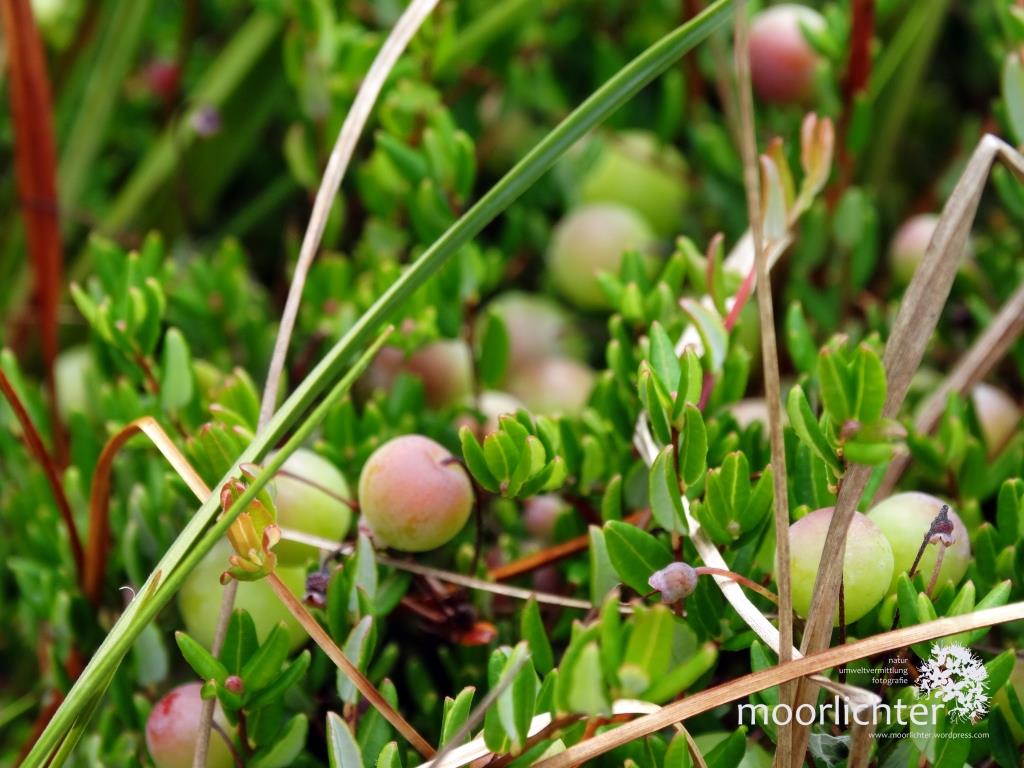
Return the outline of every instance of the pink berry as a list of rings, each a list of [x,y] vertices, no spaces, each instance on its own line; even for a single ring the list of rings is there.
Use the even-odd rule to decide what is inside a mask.
[[[567,311],[553,300],[542,295],[513,291],[498,296],[487,305],[487,310],[496,314],[503,322],[508,336],[509,348],[507,371],[511,372],[524,365],[549,356],[562,355],[577,357],[582,353],[583,341],[580,331]]]
[[[360,382],[361,391],[389,390],[400,373],[406,373],[417,377],[422,381],[427,404],[433,408],[443,408],[457,405],[465,401],[472,391],[472,357],[470,349],[464,341],[455,339],[441,339],[427,344],[407,357],[400,349],[393,347],[383,347]]]
[[[923,257],[937,225],[939,217],[934,214],[928,213],[914,216],[904,222],[897,230],[891,242],[889,252],[889,264],[894,277],[900,284],[909,283]]]
[[[973,406],[989,453],[995,455],[1016,434],[1021,422],[1022,412],[1016,401],[1003,391],[986,383],[979,383],[972,391]]]
[[[147,722],[145,735],[148,751],[157,768],[191,768],[194,754],[203,703],[200,693],[202,685],[197,682],[179,686],[168,693],[154,705]],[[211,768],[228,768],[234,765],[232,756],[222,737],[214,730],[211,735],[207,766]],[[214,721],[229,734],[232,732],[218,703],[215,708]]]
[[[548,415],[573,415],[583,411],[595,383],[595,374],[587,365],[571,359],[554,357],[538,361],[512,373],[507,385],[509,392],[518,398],[534,413]]]
[[[386,546],[409,552],[428,551],[446,544],[464,527],[474,504],[474,493],[466,471],[443,446],[428,438],[418,435],[405,435],[391,440],[379,447],[367,460],[359,480],[359,501],[361,510],[377,541]]]
[[[528,499],[524,502],[523,513],[523,519],[525,527],[530,536],[542,542],[550,542],[553,537],[556,522],[560,515],[568,509],[566,502],[559,496],[555,494],[542,494]]]
[[[758,97],[767,102],[779,104],[794,104],[803,102],[811,95],[818,58],[801,28],[822,29],[826,25],[823,17],[811,8],[793,4],[781,4],[762,11],[753,18],[750,31],[750,57],[752,85]]]

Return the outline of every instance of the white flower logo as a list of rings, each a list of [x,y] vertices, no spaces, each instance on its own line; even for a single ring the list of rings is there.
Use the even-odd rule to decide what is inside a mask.
[[[983,664],[972,651],[955,643],[948,645],[933,645],[931,656],[921,667],[917,687],[920,695],[935,694],[939,700],[947,705],[947,712],[952,719],[962,722],[976,722],[988,711],[987,672]]]

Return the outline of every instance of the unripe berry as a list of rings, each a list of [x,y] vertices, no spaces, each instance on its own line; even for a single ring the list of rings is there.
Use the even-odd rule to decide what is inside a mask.
[[[928,213],[914,216],[904,222],[897,230],[891,242],[888,256],[891,271],[896,281],[902,285],[909,283],[923,257],[937,225],[939,216]]]
[[[1014,435],[1020,426],[1022,411],[1014,400],[1002,390],[984,383],[978,383],[972,391],[972,400],[974,408],[984,440],[990,454],[997,454]]]
[[[900,573],[909,572],[925,535],[938,515],[944,503],[941,499],[921,492],[907,492],[892,495],[868,511],[868,517],[882,532],[891,546],[894,557],[894,571],[889,590],[895,589],[896,581]],[[945,550],[936,585],[936,590],[948,581],[956,585],[966,573],[971,557],[971,549],[967,530],[960,518],[953,509],[949,507],[948,516],[953,527],[952,534],[953,544]],[[916,572],[924,574],[925,583],[929,581],[937,560],[939,543],[927,545]]]
[[[233,551],[225,539],[215,545],[211,550],[187,576],[178,594],[178,603],[187,632],[204,647],[211,647],[218,619],[223,588],[219,580],[221,575],[229,566],[228,558]],[[238,583],[234,608],[247,610],[253,620],[261,642],[278,622],[285,621],[292,650],[306,642],[307,635],[285,606],[280,601],[265,580]],[[300,567],[287,567],[279,565],[276,570],[278,576],[295,596],[301,599],[305,592],[305,569]]]
[[[147,721],[145,735],[148,751],[156,768],[191,768],[197,739],[203,701],[200,694],[202,683],[194,682],[174,688],[155,704]],[[206,765],[210,768],[229,768],[234,765],[232,756],[222,737],[216,732],[212,731]],[[214,711],[215,722],[230,735],[231,729],[218,702]]]
[[[804,102],[812,93],[818,56],[806,38],[802,26],[817,30],[826,27],[823,17],[811,8],[793,4],[782,4],[766,9],[753,17],[750,32],[750,61],[752,86],[758,97],[768,103],[793,104]]]
[[[600,309],[608,307],[608,301],[599,284],[597,275],[602,272],[618,273],[624,252],[632,250],[650,252],[655,237],[646,221],[628,207],[612,204],[590,204],[575,209],[560,221],[554,230],[547,254],[547,265],[554,285],[560,293],[582,309]]]
[[[882,531],[863,514],[854,512],[847,534],[843,571],[845,616],[847,623],[853,622],[867,614],[885,596],[892,578],[893,568],[893,552]],[[789,529],[790,551],[790,572],[793,608],[802,617],[807,618],[812,599],[815,581],[834,508],[830,507],[814,511],[792,524]],[[838,605],[835,613],[838,622]]]
[[[348,532],[351,523],[352,511],[346,502],[350,500],[350,492],[344,477],[333,464],[310,450],[299,449],[288,458],[275,478],[272,487],[277,514],[277,522],[282,527],[340,542]],[[298,542],[282,541],[274,549],[282,565],[299,565],[316,556],[318,549]]]
[[[487,310],[496,314],[502,321],[507,332],[509,345],[507,371],[514,371],[522,366],[546,357],[566,355],[572,357],[581,357],[584,344],[582,336],[568,312],[556,302],[545,296],[516,291],[512,291],[498,296],[487,305]],[[482,315],[478,325],[478,336],[483,322]]]
[[[377,541],[382,545],[408,552],[420,552],[434,549],[447,543],[462,529],[469,517],[474,501],[473,489],[465,470],[442,445],[421,435],[405,435],[393,439],[380,446],[368,459],[361,473],[359,484],[359,501],[361,510]]]
[[[443,339],[427,344],[407,357],[401,350],[394,347],[383,347],[360,382],[360,391],[389,390],[400,373],[406,373],[416,376],[422,381],[427,404],[433,408],[443,408],[457,405],[467,400],[472,391],[472,354],[465,341],[457,339]]]
[[[575,360],[554,357],[538,361],[512,372],[507,384],[508,390],[522,401],[531,412],[546,415],[573,415],[583,411],[595,383],[595,374],[588,366]]]
[[[679,231],[687,194],[685,179],[685,163],[681,155],[671,146],[663,144],[654,134],[643,131],[627,131],[608,138],[602,145],[598,157],[579,181],[578,189],[579,199],[585,203],[612,203],[625,206],[639,213],[660,236],[671,236]]]
[[[551,543],[557,519],[568,509],[568,504],[559,496],[555,494],[542,494],[528,499],[524,502],[523,511],[523,519],[526,530],[531,537],[543,543]]]

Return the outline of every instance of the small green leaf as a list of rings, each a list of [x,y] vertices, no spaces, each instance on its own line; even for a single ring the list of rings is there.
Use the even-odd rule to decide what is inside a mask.
[[[640,594],[644,594],[650,591],[648,580],[651,574],[672,562],[673,558],[670,549],[648,533],[633,525],[613,520],[603,527],[610,560],[623,582]]]
[[[245,683],[247,690],[257,691],[268,685],[280,673],[282,665],[287,657],[289,644],[288,630],[283,622],[279,622],[269,634],[257,652],[247,661],[242,670],[241,676]]]
[[[214,680],[222,684],[228,675],[227,668],[219,661],[205,648],[183,631],[177,631],[174,636],[183,656],[202,681]]]
[[[675,734],[670,742],[662,763],[662,768],[691,768],[692,762],[687,737],[685,733],[680,732]]]
[[[285,726],[281,733],[267,749],[257,754],[252,760],[247,763],[255,768],[286,768],[293,765],[305,746],[308,729],[308,720],[305,714],[300,713],[291,718]],[[345,768],[361,768],[362,764],[361,759],[357,762],[344,761]]]
[[[327,713],[327,741],[329,764],[332,768],[362,768],[363,764],[361,752],[355,739],[344,720],[332,711]]]
[[[652,515],[657,524],[665,530],[674,533],[684,533],[686,529],[680,488],[676,470],[674,448],[670,445],[662,450],[655,459],[648,474],[648,497]]]
[[[845,364],[834,350],[826,347],[821,350],[818,359],[818,377],[825,410],[835,425],[842,425],[855,416],[851,399]]]
[[[182,333],[176,328],[171,327],[165,334],[163,344],[160,389],[161,408],[166,412],[176,411],[186,406],[192,400],[194,393],[194,385],[189,347]]]
[[[523,640],[526,641],[530,650],[535,668],[540,675],[546,675],[554,666],[554,660],[552,648],[542,619],[537,601],[531,597],[524,607],[520,617],[520,634]]]
[[[885,370],[880,358],[868,345],[861,343],[857,348],[852,359],[852,375],[854,386],[853,417],[863,424],[871,424],[881,417],[887,394],[887,384]]]
[[[464,724],[468,720],[471,710],[474,695],[476,689],[471,686],[467,686],[453,699],[449,697],[445,698],[440,743],[441,747],[445,746]]]
[[[1002,72],[1001,87],[1003,98],[1006,105],[1007,118],[1017,146],[1024,143],[1024,69],[1019,52],[1014,51],[1006,56]]]
[[[697,483],[704,474],[707,466],[708,439],[707,430],[702,416],[699,409],[692,404],[686,404],[684,411],[684,418],[680,436],[679,473],[682,480],[688,487]]]
[[[673,344],[661,324],[655,320],[650,329],[650,364],[663,387],[670,392],[680,379],[681,369],[680,362],[676,355]]]
[[[792,302],[787,310],[785,322],[785,330],[787,342],[787,350],[796,367],[802,372],[809,374],[813,371],[817,360],[817,350],[801,306],[799,302]]]
[[[590,601],[595,605],[601,604],[605,598],[617,585],[620,579],[610,560],[604,531],[596,526],[589,526],[588,531],[590,545],[588,549],[590,570]]]
[[[611,707],[602,672],[599,648],[597,642],[588,642],[582,649],[569,669],[563,670],[562,674],[566,675],[569,681],[568,694],[568,708],[572,712],[594,715],[610,713]]]
[[[508,657],[501,674],[501,680],[514,673],[514,681],[499,694],[495,707],[500,722],[504,729],[514,752],[522,749],[528,737],[529,726],[532,721],[537,692],[536,687],[536,673],[532,664],[530,646],[525,642],[519,642]]]
[[[402,764],[399,750],[397,742],[392,741],[385,745],[380,752],[376,764],[376,768],[402,768]]]
[[[259,647],[258,639],[253,619],[247,611],[235,608],[229,621],[219,657],[229,674],[239,674],[244,664]]]
[[[459,433],[463,457],[470,472],[476,481],[484,488],[492,493],[497,493],[499,489],[499,484],[497,480],[492,474],[486,461],[482,447],[470,428],[463,426]]]
[[[997,764],[1003,768],[1018,768],[1020,760],[1013,735],[1000,707],[996,707],[989,713],[988,722],[989,744],[991,753]]]
[[[791,389],[787,398],[787,413],[790,422],[798,438],[821,458],[836,470],[841,470],[842,466],[837,458],[834,450],[825,437],[801,387],[797,385]]]
[[[302,678],[309,666],[311,659],[310,652],[306,650],[287,666],[275,680],[245,703],[247,707],[254,709],[264,706],[282,697],[288,689]]]
[[[487,387],[493,388],[498,386],[505,376],[508,363],[509,351],[509,337],[503,321],[496,312],[488,312],[485,316],[481,332],[478,338],[478,373],[483,384]]]

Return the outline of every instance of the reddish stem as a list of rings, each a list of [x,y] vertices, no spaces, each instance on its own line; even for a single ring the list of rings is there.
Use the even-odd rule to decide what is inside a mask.
[[[82,545],[69,502],[62,485],[54,459],[48,452],[41,437],[19,397],[6,375],[0,370],[0,390],[10,405],[22,429],[24,439],[29,449],[41,465],[68,533],[70,545],[78,573],[82,576],[84,567],[84,554]]]
[[[772,592],[756,582],[744,576],[728,570],[705,566],[701,566],[694,569],[698,576],[703,575],[711,575],[723,577],[730,579],[756,592],[777,605],[778,603],[778,597]]]

